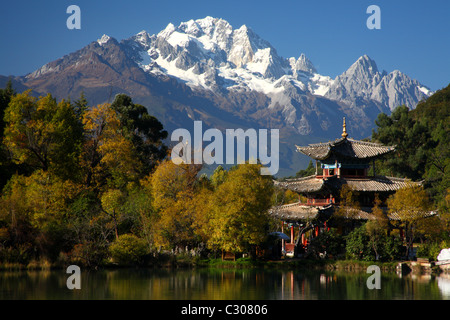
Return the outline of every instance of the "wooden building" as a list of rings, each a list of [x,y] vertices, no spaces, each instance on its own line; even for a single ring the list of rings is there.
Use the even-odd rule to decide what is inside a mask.
[[[302,147],[296,146],[298,152],[305,154],[316,161],[316,171],[315,175],[274,183],[279,187],[299,193],[299,202],[275,207],[270,210],[272,215],[282,221],[283,228],[290,228],[291,240],[286,246],[287,253],[293,254],[295,246],[306,247],[309,239],[327,230],[331,227],[336,227],[341,233],[346,233],[352,230],[356,226],[375,217],[372,213],[376,196],[381,202],[381,207],[390,223],[394,228],[399,219],[397,215],[388,213],[386,206],[386,199],[399,189],[407,186],[412,182],[406,179],[376,175],[375,159],[395,151],[395,146],[385,146],[380,144],[350,139],[346,131],[345,117],[344,119],[342,137],[331,142],[314,144]],[[344,199],[340,199],[341,191],[344,186],[348,186],[351,191],[358,196],[357,206],[347,207]],[[294,235],[294,227],[299,229]]]

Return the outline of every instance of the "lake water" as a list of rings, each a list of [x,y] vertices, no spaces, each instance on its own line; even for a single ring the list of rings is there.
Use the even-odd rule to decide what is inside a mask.
[[[381,273],[380,289],[368,289],[366,283],[370,274],[363,272],[313,272],[300,270],[288,271],[243,269],[245,270],[219,270],[215,269],[179,270],[121,269],[119,270],[85,271],[81,270],[81,289],[68,289],[66,283],[69,276],[64,270],[38,271],[0,271],[0,300],[30,299],[35,300],[69,300],[73,299],[82,300],[102,299],[141,300],[316,300],[324,299],[365,300],[450,300],[450,275],[446,274],[439,276],[419,276],[409,275],[401,277],[394,273]]]

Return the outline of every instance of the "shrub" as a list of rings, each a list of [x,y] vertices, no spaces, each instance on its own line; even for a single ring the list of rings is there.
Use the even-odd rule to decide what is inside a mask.
[[[337,234],[335,230],[331,229],[330,231],[321,233],[311,241],[310,250],[314,255],[319,256],[319,254],[323,254],[326,253],[326,257],[331,258],[337,258],[345,253],[345,240],[341,235]]]
[[[146,241],[132,234],[124,234],[119,237],[109,248],[111,255],[114,261],[120,264],[141,264],[144,258],[148,252]]]
[[[95,268],[104,264],[108,254],[107,249],[103,244],[96,242],[91,242],[87,241],[87,242],[80,244],[75,245],[72,251],[69,256],[71,263],[78,264],[85,266],[89,268]]]
[[[396,260],[401,257],[402,247],[401,241],[397,238],[392,236],[387,236],[384,232],[380,232],[376,237],[370,237],[365,225],[361,225],[346,236],[346,253],[349,258],[366,261],[373,261],[377,260],[388,261]]]
[[[374,260],[375,256],[373,250],[369,245],[370,239],[366,232],[365,226],[363,225],[355,229],[347,235],[346,240],[346,251],[347,255],[353,259],[362,260]]]
[[[450,241],[448,240],[443,240],[440,242],[435,241],[433,242],[429,241],[418,247],[417,254],[418,257],[428,258],[434,261],[437,260],[437,257],[442,249],[449,248],[450,246]]]

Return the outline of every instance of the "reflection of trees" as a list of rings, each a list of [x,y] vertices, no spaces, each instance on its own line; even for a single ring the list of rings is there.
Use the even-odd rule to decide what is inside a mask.
[[[371,290],[367,288],[366,282],[369,275],[364,271],[346,271],[332,272],[297,270],[257,270],[249,269],[239,270],[233,269],[171,270],[122,269],[118,270],[90,271],[81,273],[81,290],[70,290],[66,288],[67,275],[64,270],[48,271],[4,271],[0,273],[0,299],[88,299],[179,300],[270,300],[333,299],[364,300],[381,299],[385,300],[406,299],[422,299],[433,300],[448,299],[450,295],[450,276],[408,276],[400,278],[395,274],[381,273],[381,290]]]

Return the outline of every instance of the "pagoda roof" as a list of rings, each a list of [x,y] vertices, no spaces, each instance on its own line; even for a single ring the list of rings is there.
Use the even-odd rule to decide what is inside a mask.
[[[352,190],[360,192],[391,192],[408,186],[409,183],[417,184],[417,182],[411,182],[411,180],[407,179],[393,177],[379,176],[363,178],[356,178],[332,176],[327,178],[318,177],[314,175],[306,177],[294,179],[290,179],[280,182],[276,181],[275,185],[285,189],[289,189],[299,193],[316,193],[325,190],[331,192],[339,190],[346,183]]]
[[[365,159],[373,158],[396,150],[394,146],[385,146],[381,144],[351,139],[345,136],[330,142],[324,143],[310,144],[307,146],[302,147],[296,145],[297,151],[302,153],[316,160],[324,160],[328,158],[334,153],[337,157]]]
[[[274,207],[268,212],[273,216],[284,221],[295,221],[308,220],[312,220],[318,217],[320,213],[331,209],[331,205],[324,207],[311,206],[303,205],[299,203],[294,203],[292,204],[288,204]]]
[[[332,216],[336,216],[340,206],[331,204],[326,206],[312,206],[304,205],[298,202],[299,203],[288,204],[274,207],[268,212],[273,216],[284,221],[299,221],[319,219],[327,219]],[[363,207],[358,209],[350,208],[347,210],[343,210],[345,216],[340,216],[340,218],[355,220],[375,220],[376,218],[372,213],[372,207]],[[384,207],[382,209],[385,213],[388,219],[392,221],[398,221],[402,220],[400,215],[395,212],[388,212],[388,208]],[[437,214],[437,211],[430,211],[422,214],[419,218],[425,218],[433,216]]]

